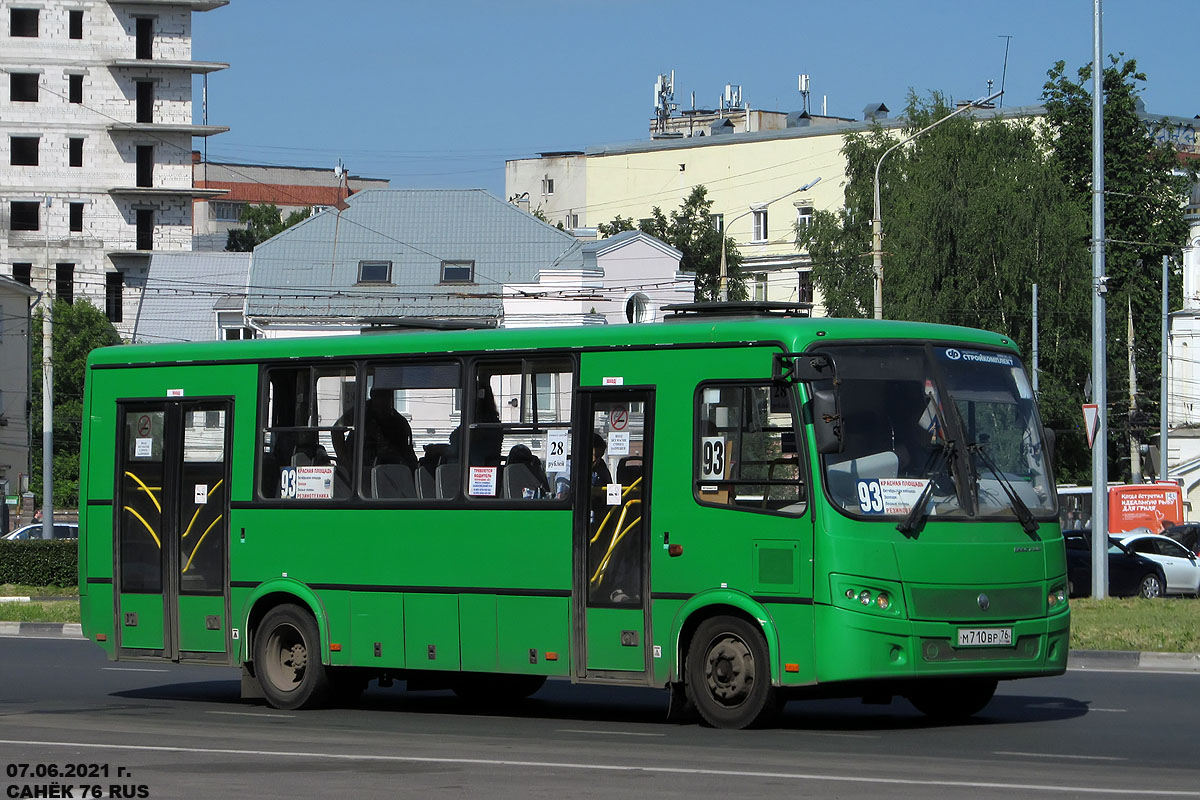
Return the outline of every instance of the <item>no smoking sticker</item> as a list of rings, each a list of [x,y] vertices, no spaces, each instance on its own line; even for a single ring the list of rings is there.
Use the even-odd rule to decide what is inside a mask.
[[[614,408],[609,414],[609,421],[611,429],[618,431],[623,430],[627,427],[628,421],[628,410],[624,408]]]
[[[139,417],[137,425],[138,435],[141,437],[150,437],[152,430],[152,422],[149,415],[143,415]]]

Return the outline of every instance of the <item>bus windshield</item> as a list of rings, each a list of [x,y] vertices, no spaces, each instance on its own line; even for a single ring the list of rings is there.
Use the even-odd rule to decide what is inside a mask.
[[[826,347],[837,363],[838,389],[844,451],[822,457],[826,486],[837,507],[852,516],[904,518],[920,503],[931,517],[1020,519],[1024,506],[1038,519],[1055,514],[1055,494],[1032,390],[1019,358],[1008,352],[942,345],[884,344]]]

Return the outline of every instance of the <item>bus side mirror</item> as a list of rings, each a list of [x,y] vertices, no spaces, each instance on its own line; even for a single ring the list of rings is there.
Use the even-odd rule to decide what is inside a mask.
[[[1056,439],[1056,435],[1050,426],[1043,426],[1042,431],[1047,453],[1048,462],[1052,470],[1055,457]]]
[[[812,390],[812,412],[815,440],[818,452],[822,454],[840,453],[843,449],[842,420],[840,415],[837,390],[833,389]]]

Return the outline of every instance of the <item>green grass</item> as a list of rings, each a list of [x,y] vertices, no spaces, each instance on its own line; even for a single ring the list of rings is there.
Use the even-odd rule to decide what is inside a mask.
[[[1200,652],[1200,600],[1191,598],[1155,599],[1107,599],[1100,601],[1088,598],[1071,599],[1071,648],[1083,650],[1120,650],[1195,653]]]
[[[36,586],[21,584],[0,584],[0,596],[63,597],[78,598],[78,585],[73,585],[65,587],[53,586]]]
[[[51,622],[76,623],[80,621],[78,597],[69,597],[62,600],[22,603],[0,603],[0,620],[11,622]]]

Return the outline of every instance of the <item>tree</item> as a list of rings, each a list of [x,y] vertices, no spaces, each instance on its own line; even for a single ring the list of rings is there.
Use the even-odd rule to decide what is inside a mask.
[[[638,229],[671,245],[683,253],[679,269],[696,274],[695,299],[699,300],[718,300],[722,238],[723,233],[716,229],[711,218],[712,200],[708,199],[706,187],[701,185],[695,187],[668,219],[659,206],[654,207],[649,218],[641,221]],[[727,285],[730,300],[744,300],[747,295],[741,270],[742,258],[732,237],[724,237],[726,251]],[[623,231],[635,229],[631,218],[623,218],[617,215],[612,222],[598,224],[598,230],[604,238]]]
[[[232,229],[228,231],[226,251],[243,252],[253,251],[254,247],[288,228],[310,217],[312,208],[305,208],[291,212],[285,220],[280,209],[272,203],[258,205],[250,204],[243,209],[239,219],[247,227],[240,229]]]
[[[1137,69],[1136,60],[1110,55],[1103,73],[1106,271],[1109,276],[1106,315],[1109,370],[1106,394],[1112,407],[1110,432],[1124,444],[1158,428],[1158,414],[1123,413],[1128,407],[1128,375],[1124,367],[1128,350],[1127,313],[1132,310],[1140,406],[1158,411],[1160,373],[1161,257],[1177,255],[1187,239],[1188,226],[1183,214],[1196,169],[1181,162],[1170,145],[1156,143],[1138,112],[1138,96],[1147,77]],[[1091,99],[1092,64],[1077,70],[1078,81],[1068,78],[1061,60],[1049,70],[1043,96],[1047,111],[1045,145],[1053,155],[1053,164],[1076,203],[1090,215],[1092,184]],[[1111,474],[1129,474],[1121,464],[1129,449],[1110,440]],[[1170,296],[1172,307],[1178,307],[1183,293],[1176,281]],[[1090,311],[1083,327],[1090,331]]]
[[[57,299],[52,307],[53,387],[53,450],[52,465],[54,501],[57,507],[71,507],[79,503],[79,476],[85,370],[88,353],[98,347],[120,344],[121,338],[104,314],[85,300],[78,300],[73,304]],[[36,473],[42,463],[42,362],[40,357],[43,313],[40,309],[34,316],[30,340],[35,343],[32,370],[31,397],[32,459]],[[42,501],[42,481],[34,479],[31,484],[39,508]]]

